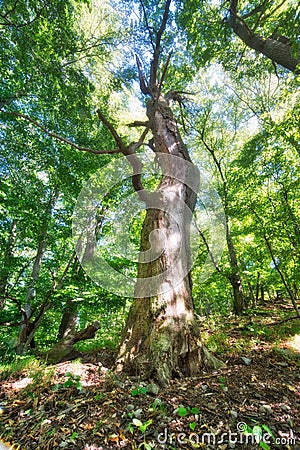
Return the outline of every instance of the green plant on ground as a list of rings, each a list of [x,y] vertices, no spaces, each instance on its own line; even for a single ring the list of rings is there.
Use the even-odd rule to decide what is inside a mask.
[[[187,407],[181,406],[179,406],[177,410],[177,412],[180,417],[184,417],[188,415],[188,414],[192,414],[197,415],[199,414],[199,408],[194,407],[192,408],[188,406]]]
[[[256,443],[264,450],[268,450],[272,447],[268,444],[264,441],[264,432],[268,433],[268,437],[271,437],[275,441],[275,437],[273,433],[268,426],[263,424],[264,425],[255,424],[252,429],[251,426],[247,425],[243,433],[247,436],[251,435],[253,436]]]
[[[78,433],[77,432],[73,432],[71,436],[70,435],[70,439],[74,444],[78,435]]]
[[[80,380],[82,380],[81,379],[80,375],[75,376],[75,375],[69,372],[68,372],[65,374],[68,379],[64,382],[63,386],[66,387],[71,387],[75,386],[77,390],[81,391],[83,387]]]
[[[222,390],[226,390],[226,380],[225,378],[221,376],[221,377],[218,378],[219,381],[221,386]]]
[[[156,398],[152,404],[150,405],[149,410],[151,412],[160,412],[160,415],[167,415],[168,410],[168,406],[159,398]]]
[[[208,337],[206,344],[208,349],[209,350],[217,354],[223,354],[228,351],[228,336],[226,332],[220,331]]]
[[[140,386],[136,388],[131,391],[131,395],[133,396],[137,396],[141,394],[144,395],[148,394],[147,393],[147,388],[142,386]]]
[[[138,428],[142,433],[144,437],[144,441],[140,444],[139,443],[138,449],[143,448],[147,450],[151,450],[153,447],[152,445],[146,442],[146,438],[145,434],[148,427],[152,423],[152,419],[150,419],[143,423],[139,419],[135,418],[133,418],[131,423],[130,423],[128,427],[129,431],[133,434],[134,430],[134,426]]]
[[[93,434],[94,434],[98,433],[101,428],[103,424],[103,422],[104,421],[100,420],[98,421],[97,421],[95,426],[93,430]]]
[[[195,422],[191,422],[189,425],[190,430],[191,428],[191,431],[195,431],[196,425],[197,427],[197,422],[193,421]]]

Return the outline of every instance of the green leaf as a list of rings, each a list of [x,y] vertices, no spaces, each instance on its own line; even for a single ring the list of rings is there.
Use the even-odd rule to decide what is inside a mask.
[[[68,372],[65,374],[65,376],[73,379],[74,377],[74,375],[72,373]]]
[[[70,379],[66,381],[63,386],[66,387],[73,387],[74,385],[74,384],[73,380]]]
[[[260,447],[265,450],[269,450],[271,447],[267,444],[261,440],[260,443]]]
[[[139,427],[143,425],[143,423],[138,419],[134,418],[132,421],[135,426]]]
[[[144,394],[144,395],[147,394],[147,388],[143,387],[140,387],[139,389],[139,393]]]
[[[262,434],[262,428],[260,426],[256,425],[255,425],[252,430],[252,431],[253,436],[254,434],[255,440],[258,444],[261,440]]]
[[[197,423],[195,422],[193,422],[189,424],[189,428],[193,431],[194,431],[197,425]]]
[[[180,417],[184,417],[188,414],[188,410],[184,407],[179,407],[177,411]]]
[[[139,444],[138,449],[143,448],[147,450],[152,450],[152,446],[149,444],[145,442],[143,442]]]
[[[266,425],[262,425],[262,428],[266,431],[267,431],[268,434],[274,439],[275,439],[275,437],[273,433],[270,428]]]

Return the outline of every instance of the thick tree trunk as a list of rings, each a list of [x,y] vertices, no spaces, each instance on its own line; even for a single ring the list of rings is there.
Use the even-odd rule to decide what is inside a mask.
[[[61,322],[59,328],[58,335],[58,339],[62,339],[68,335],[75,328],[77,321],[78,315],[79,314],[75,311],[70,310],[72,302],[72,300],[68,300],[66,304],[65,310],[62,316]]]
[[[160,95],[159,100],[150,102],[147,109],[148,119],[152,122],[153,146],[163,174],[159,187],[147,205],[147,213],[142,229],[138,275],[135,296],[123,333],[117,363],[118,370],[123,370],[127,372],[152,377],[164,386],[174,376],[198,374],[205,364],[215,365],[220,362],[209,356],[202,345],[194,316],[190,270],[190,226],[195,205],[199,177],[198,170],[192,165],[186,148],[180,136],[176,122],[166,99]]]

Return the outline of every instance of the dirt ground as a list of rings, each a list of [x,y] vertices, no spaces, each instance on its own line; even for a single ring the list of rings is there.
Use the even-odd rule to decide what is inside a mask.
[[[5,436],[9,442],[18,444],[21,450],[76,449],[89,450],[112,449],[152,449],[191,449],[196,448],[219,449],[239,448],[243,449],[266,448],[300,449],[300,380],[299,361],[300,351],[297,340],[286,344],[281,353],[273,351],[263,346],[242,357],[229,357],[226,361],[226,368],[197,377],[174,380],[168,388],[161,389],[154,383],[144,382],[136,377],[117,378],[109,369],[113,362],[113,354],[103,352],[87,356],[83,361],[67,362],[50,367],[44,372],[31,378],[25,372],[16,378],[6,380],[1,383],[1,399],[2,409],[0,435]]]

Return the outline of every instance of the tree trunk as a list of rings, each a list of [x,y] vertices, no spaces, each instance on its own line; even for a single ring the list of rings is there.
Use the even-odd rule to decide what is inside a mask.
[[[210,356],[201,343],[194,315],[190,269],[190,226],[195,205],[199,179],[198,169],[192,165],[186,148],[182,140],[175,120],[166,98],[160,95],[159,99],[148,102],[147,114],[152,125],[153,141],[152,146],[155,152],[163,174],[158,188],[147,205],[147,213],[142,229],[137,281],[135,295],[123,333],[117,363],[117,369],[154,378],[162,385],[166,385],[173,376],[198,374],[205,364],[215,365],[221,362]]]
[[[255,302],[255,296],[253,287],[251,283],[251,282],[246,283],[248,284],[249,292],[249,297],[247,299],[246,304],[247,308],[250,303],[252,304],[250,305],[254,307],[256,303]]]
[[[242,285],[242,281],[240,276],[236,251],[233,242],[230,228],[228,208],[228,192],[226,176],[222,167],[221,160],[216,154],[213,146],[210,146],[206,141],[204,137],[205,133],[205,126],[203,127],[201,138],[203,143],[212,157],[219,174],[221,182],[222,194],[222,199],[225,217],[225,223],[226,239],[229,256],[229,261],[231,269],[231,273],[226,275],[232,286],[233,290],[233,310],[235,314],[240,315],[243,311],[245,302]],[[218,268],[218,267],[215,263],[215,267]],[[212,259],[213,263],[214,259]]]
[[[27,349],[30,346],[34,347],[35,345],[33,341],[35,332],[38,326],[38,323],[31,323],[30,321],[32,313],[32,303],[36,295],[36,285],[39,279],[42,263],[46,248],[46,242],[49,217],[53,207],[58,196],[58,192],[54,192],[47,206],[41,226],[41,232],[38,244],[38,247],[32,270],[28,288],[24,307],[23,309],[22,320],[24,323],[20,327],[16,352],[20,354],[24,353]]]
[[[233,290],[233,310],[234,314],[239,315],[241,315],[244,309],[245,302],[241,281],[239,275],[237,274],[238,275],[234,275],[230,276],[230,280]]]
[[[11,226],[11,230],[4,257],[3,266],[2,272],[0,278],[0,310],[2,309],[4,305],[6,289],[8,280],[9,279],[10,269],[10,265],[13,258],[13,250],[16,238],[17,223],[14,219]]]
[[[234,245],[232,239],[230,231],[229,222],[227,215],[227,211],[225,209],[226,221],[226,236],[228,249],[229,253],[229,257],[232,274],[228,277],[233,289],[233,312],[237,315],[241,315],[244,309],[244,305],[245,303],[242,282],[239,271],[237,257]]]
[[[263,305],[265,302],[265,289],[263,284],[261,284],[260,288],[261,294],[261,298],[260,300]]]
[[[72,331],[67,335],[59,342],[52,347],[47,354],[47,361],[54,364],[65,361],[73,359],[81,355],[73,346],[77,342],[93,338],[100,326],[100,322],[96,321],[93,324],[78,332]]]
[[[68,335],[75,328],[77,321],[78,316],[77,311],[74,311],[70,310],[72,304],[72,300],[70,298],[66,303],[65,310],[63,314],[59,328],[58,335],[58,339],[62,339]]]

